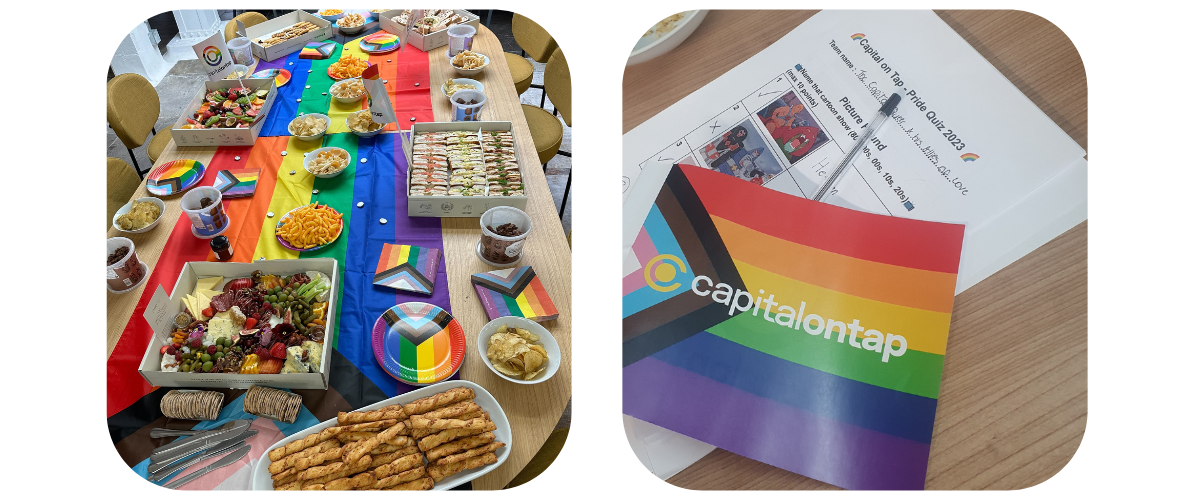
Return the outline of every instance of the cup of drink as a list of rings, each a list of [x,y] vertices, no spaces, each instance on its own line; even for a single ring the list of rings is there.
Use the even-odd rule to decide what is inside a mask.
[[[146,274],[146,269],[136,256],[134,244],[130,239],[122,237],[115,237],[107,239],[107,284],[110,290],[116,293],[124,293],[141,284]]]
[[[192,223],[192,234],[199,238],[209,239],[221,234],[227,230],[229,225],[229,219],[223,208],[221,191],[210,186],[200,186],[192,189],[181,198],[180,203],[182,210]]]
[[[481,121],[481,116],[482,108],[486,101],[486,96],[482,91],[470,89],[456,91],[451,98],[451,102],[455,109],[454,121]]]
[[[524,241],[532,230],[532,220],[526,213],[514,207],[500,206],[489,209],[480,217],[481,239],[477,247],[477,256],[486,263],[495,267],[508,267],[516,264],[521,258]]]
[[[461,24],[452,26],[447,29],[447,33],[449,38],[449,57],[452,57],[462,52],[471,50],[473,37],[476,33],[476,28],[470,25]]]

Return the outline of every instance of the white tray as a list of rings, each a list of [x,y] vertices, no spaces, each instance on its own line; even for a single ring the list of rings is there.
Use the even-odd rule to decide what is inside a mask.
[[[396,404],[403,404],[457,387],[471,388],[475,394],[474,402],[487,412],[497,428],[493,431],[498,441],[507,445],[495,451],[497,462],[481,468],[466,470],[453,475],[435,484],[433,490],[447,490],[477,478],[495,469],[505,462],[512,446],[512,434],[509,422],[502,408],[492,395],[478,385],[464,380],[449,380],[425,387],[361,408],[354,411],[369,411]],[[273,490],[273,482],[268,468],[270,464],[268,456],[270,451],[282,447],[291,442],[329,427],[337,426],[337,418],[332,418],[283,439],[271,446],[258,461],[253,470],[252,490]]]

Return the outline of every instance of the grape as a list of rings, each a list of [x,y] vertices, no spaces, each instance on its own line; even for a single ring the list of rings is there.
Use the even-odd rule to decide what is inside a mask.
[[[215,357],[215,359],[219,360],[226,356],[224,352],[218,352],[214,355]]]
[[[185,372],[191,371],[191,364],[183,364],[179,367],[180,371]]]
[[[206,362],[206,363],[211,361],[211,355],[207,353],[205,353],[200,355],[200,357],[201,361]]]
[[[210,361],[205,361],[202,366],[203,370],[207,372],[211,370],[213,365],[214,364]]]

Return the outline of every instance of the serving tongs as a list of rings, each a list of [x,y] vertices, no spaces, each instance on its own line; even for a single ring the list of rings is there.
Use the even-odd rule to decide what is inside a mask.
[[[177,459],[213,445],[219,442],[237,435],[249,428],[251,419],[242,419],[227,423],[219,428],[205,431],[177,440],[153,450],[150,456],[151,462],[164,462],[164,458],[173,457]]]
[[[161,463],[151,465],[148,469],[150,481],[159,481],[179,471],[206,459],[233,450],[258,433],[258,430],[247,430],[235,437],[218,443],[209,449],[194,455],[190,458],[176,461],[172,463]]]

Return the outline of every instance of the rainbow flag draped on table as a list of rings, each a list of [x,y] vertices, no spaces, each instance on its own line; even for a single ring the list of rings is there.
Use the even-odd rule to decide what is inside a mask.
[[[253,450],[236,466],[225,467],[186,485],[181,489],[248,488],[249,473],[244,470],[277,440],[334,416],[416,388],[393,379],[377,364],[371,346],[371,328],[382,313],[399,302],[424,301],[451,310],[444,268],[436,269],[432,297],[373,285],[379,255],[385,244],[411,245],[443,251],[440,218],[408,218],[404,180],[407,170],[399,134],[386,132],[365,140],[349,132],[343,121],[350,113],[364,108],[364,103],[342,104],[326,95],[334,80],[326,74],[328,66],[347,54],[379,66],[395,110],[406,128],[410,117],[420,121],[434,121],[429,88],[428,54],[417,50],[379,54],[364,54],[355,40],[337,48],[328,60],[301,59],[298,52],[274,61],[262,61],[256,69],[285,68],[293,74],[291,81],[282,87],[254,145],[216,148],[199,185],[212,186],[222,171],[260,168],[253,195],[224,201],[231,223],[226,233],[234,250],[233,261],[248,262],[260,259],[336,258],[343,272],[337,326],[333,333],[329,391],[301,390],[303,405],[295,423],[287,424],[259,418],[251,426],[260,433],[250,441]],[[149,386],[137,371],[153,333],[142,316],[156,288],[163,287],[169,294],[185,262],[215,260],[206,241],[193,237],[186,216],[174,223],[160,258],[140,290],[140,299],[107,363],[108,419],[111,438],[121,456],[134,471],[146,478],[150,449],[165,442],[148,438],[150,428],[180,425],[162,416],[158,404],[168,389]],[[323,249],[302,253],[286,249],[275,240],[274,227],[281,214],[316,201],[342,212],[345,226],[339,239]],[[326,146],[345,148],[353,158],[345,171],[335,178],[321,179],[309,174],[302,166],[304,153]],[[333,119],[328,133],[321,141],[304,142],[291,138],[286,125],[301,113],[323,113]],[[238,418],[256,418],[241,411],[243,390],[225,390],[225,405],[218,420],[198,423],[193,428],[208,429]],[[209,459],[164,479],[159,485],[208,464]],[[385,132],[397,130],[389,124]]]
[[[675,166],[668,175],[627,256],[623,292],[624,413],[748,457],[842,487],[857,489],[922,489],[924,485],[964,227],[857,212],[784,194],[697,167]]]

